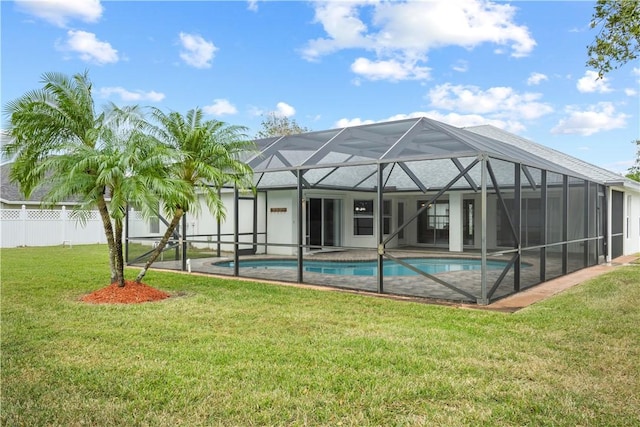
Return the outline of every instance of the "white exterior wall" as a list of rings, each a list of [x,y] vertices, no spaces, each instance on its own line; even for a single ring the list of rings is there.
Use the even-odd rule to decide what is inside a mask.
[[[267,209],[267,236],[269,244],[282,244],[297,245],[297,221],[296,190],[291,190],[269,191]],[[310,191],[303,194],[304,199],[316,198],[337,199],[341,201],[341,213],[340,246],[373,248],[377,247],[377,235],[375,222],[374,223],[374,235],[358,236],[353,234],[353,204],[356,199],[374,200],[374,222],[377,221],[378,213],[377,203],[375,203],[376,195],[372,193],[345,192],[341,193],[318,191]],[[267,253],[277,255],[295,255],[297,252],[295,247],[287,247],[269,246]],[[409,217],[415,213],[415,200],[403,197],[402,201],[405,203],[405,219]],[[405,229],[405,240],[407,244],[415,243],[415,221]],[[388,198],[392,203],[391,231],[395,231],[397,227],[397,200],[393,198]],[[306,235],[306,212],[303,212],[303,235]],[[389,242],[389,247],[397,246],[397,237]]]
[[[203,249],[207,248],[213,250],[217,248],[217,244],[206,243],[206,241],[213,241],[217,240],[218,226],[217,219],[210,211],[203,197],[201,197],[199,210],[187,213],[187,235],[209,235],[189,238],[196,241],[192,243],[195,248]],[[234,230],[234,217],[235,211],[233,190],[225,189],[221,193],[221,198],[225,207],[225,217],[220,223],[221,242],[226,242],[221,244],[221,250],[229,252],[233,251]],[[240,214],[240,224],[247,221],[247,212],[242,210],[241,205]],[[249,214],[249,220],[252,221],[252,210]]]
[[[217,241],[218,227],[218,222],[215,216],[210,212],[205,200],[201,196],[199,210],[187,214],[187,234],[191,243],[195,248],[217,250],[217,243],[208,243]],[[235,207],[234,202],[234,192],[230,189],[222,189],[221,198],[225,207],[224,219],[220,221],[221,243],[220,247],[222,251],[233,252]],[[239,241],[248,243],[240,245],[240,249],[253,247],[253,200],[241,199],[244,197],[253,198],[253,194],[240,194],[238,214],[239,218],[239,233],[252,233],[239,236]],[[258,193],[257,202],[257,222],[258,242],[264,243],[265,221],[265,193]],[[264,253],[264,246],[257,246],[257,253]]]
[[[129,228],[128,233],[129,237],[142,237],[157,236],[159,240],[162,235],[160,232],[156,233],[152,233],[150,230],[150,226],[149,222],[144,220],[141,213],[130,208],[128,215],[128,226]],[[163,223],[160,222],[160,231],[164,231],[166,228]],[[149,246],[154,242],[149,241]]]
[[[295,202],[297,198],[295,190],[280,190],[278,191],[269,191],[267,199],[267,239],[269,244],[297,244],[297,207]],[[297,252],[294,247],[274,246],[269,246],[267,250],[268,254],[281,255],[295,255]]]

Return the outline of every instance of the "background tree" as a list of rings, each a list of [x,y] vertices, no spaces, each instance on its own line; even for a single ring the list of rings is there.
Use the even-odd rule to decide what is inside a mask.
[[[9,120],[8,133],[11,141],[2,147],[3,154],[15,156],[10,175],[11,180],[18,183],[23,194],[28,197],[36,187],[46,184],[48,190],[42,202],[45,207],[74,198],[80,201],[73,214],[81,220],[88,210],[97,208],[101,217],[109,251],[111,282],[124,286],[124,266],[122,254],[122,219],[127,200],[150,202],[155,199],[156,186],[166,192],[171,182],[163,178],[164,147],[153,146],[154,141],[144,137],[139,131],[140,115],[136,106],[123,110],[113,106],[99,114],[95,113],[91,82],[86,71],[71,77],[58,73],[45,73],[42,79],[43,89],[34,90],[7,104],[5,112]]]
[[[640,0],[598,0],[592,17],[591,28],[599,28],[599,32],[592,44],[588,46],[588,57],[587,66],[596,69],[601,79],[607,73],[637,58],[640,52]]]
[[[640,139],[636,139],[635,141],[632,141],[632,143],[636,144],[636,156],[635,163],[632,167],[628,169],[628,174],[627,172],[626,177],[640,182]]]
[[[262,118],[261,129],[256,135],[256,139],[297,134],[311,131],[310,129],[299,125],[295,119],[282,116],[272,112]]]
[[[197,212],[200,208],[199,196],[202,195],[211,213],[218,219],[223,219],[225,215],[225,208],[218,191],[225,185],[234,185],[241,189],[253,188],[252,169],[241,159],[247,152],[255,150],[254,144],[250,142],[244,133],[246,129],[242,127],[229,125],[223,122],[214,120],[203,120],[203,111],[197,108],[189,111],[184,116],[176,112],[166,114],[157,108],[152,110],[152,124],[148,133],[160,143],[174,150],[179,156],[170,164],[168,173],[171,178],[180,181],[184,185],[182,191],[160,192],[160,196],[165,214],[172,218],[161,240],[136,278],[137,283],[142,280],[148,269],[164,249],[184,214],[188,212]]]

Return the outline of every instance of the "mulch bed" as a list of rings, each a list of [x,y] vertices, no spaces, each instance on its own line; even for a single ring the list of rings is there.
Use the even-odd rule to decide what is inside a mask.
[[[95,291],[81,298],[83,302],[98,304],[111,304],[115,303],[128,304],[142,303],[162,300],[170,297],[170,294],[159,290],[142,283],[137,283],[134,281],[125,281],[125,287],[119,287],[117,283],[113,283],[106,287]]]

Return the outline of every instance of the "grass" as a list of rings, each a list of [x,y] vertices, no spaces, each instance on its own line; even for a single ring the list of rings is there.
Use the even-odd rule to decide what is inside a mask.
[[[1,425],[101,426],[296,425],[422,425],[479,426],[548,425],[569,426],[639,425],[640,401],[640,266],[624,267],[515,314],[460,309],[333,292],[151,271],[145,282],[177,296],[158,303],[135,305],[87,305],[77,301],[83,294],[107,285],[108,275],[106,246],[76,246],[72,247],[2,249]],[[133,278],[137,269],[126,272]]]

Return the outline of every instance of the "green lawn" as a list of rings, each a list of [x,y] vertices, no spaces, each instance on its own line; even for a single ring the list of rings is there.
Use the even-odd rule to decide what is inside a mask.
[[[415,426],[424,425],[512,426],[516,425],[621,426],[639,425],[640,413],[640,266],[625,267],[514,314],[453,308],[342,293],[150,271],[145,282],[176,296],[162,302],[137,305],[88,305],[77,301],[83,294],[105,286],[109,278],[106,246],[76,246],[69,248],[20,248],[1,251],[1,417],[2,425],[48,426],[347,425]],[[137,269],[127,271],[131,278]]]

